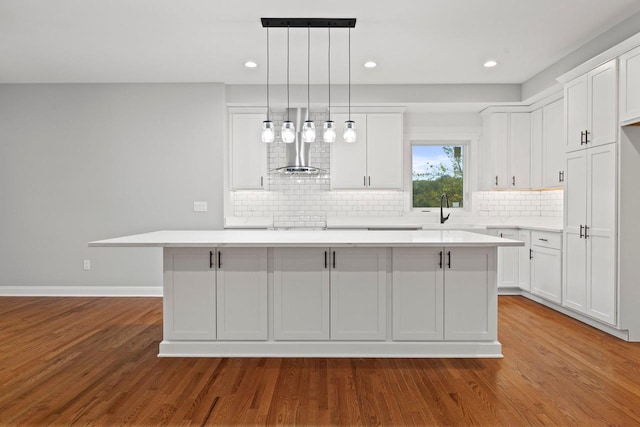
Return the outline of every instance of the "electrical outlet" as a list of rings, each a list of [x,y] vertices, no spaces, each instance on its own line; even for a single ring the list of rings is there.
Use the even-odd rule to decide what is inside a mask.
[[[193,208],[194,212],[207,212],[208,208],[207,203],[206,201],[195,201],[194,204]]]
[[[91,268],[91,261],[89,260],[84,260],[83,263],[83,269],[86,270],[90,270]]]

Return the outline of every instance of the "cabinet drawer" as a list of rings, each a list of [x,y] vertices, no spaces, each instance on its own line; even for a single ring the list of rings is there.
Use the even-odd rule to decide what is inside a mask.
[[[531,242],[532,246],[536,246],[545,247],[553,249],[562,249],[562,233],[558,232],[554,232],[532,231]]]

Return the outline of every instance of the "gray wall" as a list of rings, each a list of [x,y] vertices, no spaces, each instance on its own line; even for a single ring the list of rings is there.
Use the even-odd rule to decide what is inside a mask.
[[[223,188],[224,86],[220,84],[38,84],[32,85],[0,85],[0,287],[29,286],[162,286],[161,249],[137,248],[88,248],[87,241],[163,229],[204,229],[221,228],[223,224]],[[208,213],[193,213],[193,201],[208,201]],[[83,259],[91,259],[91,271],[83,271]]]

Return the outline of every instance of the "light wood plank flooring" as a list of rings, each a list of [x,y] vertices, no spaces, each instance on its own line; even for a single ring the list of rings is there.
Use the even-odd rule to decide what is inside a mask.
[[[160,298],[0,298],[0,426],[9,425],[362,425],[640,425],[640,344],[621,341],[521,297],[499,297],[499,338],[503,345],[504,359],[276,359],[156,358],[161,335],[162,302]]]

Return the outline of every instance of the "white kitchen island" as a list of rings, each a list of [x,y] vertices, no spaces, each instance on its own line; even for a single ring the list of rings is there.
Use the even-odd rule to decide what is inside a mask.
[[[501,346],[497,339],[497,306],[496,251],[498,246],[522,246],[522,242],[456,230],[394,231],[327,230],[319,231],[226,230],[222,231],[161,231],[90,242],[93,247],[164,247],[164,299],[163,340],[160,344],[159,356],[227,357],[232,356],[315,357],[502,357]]]

